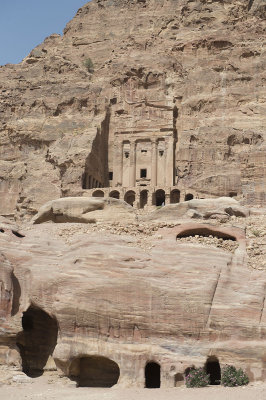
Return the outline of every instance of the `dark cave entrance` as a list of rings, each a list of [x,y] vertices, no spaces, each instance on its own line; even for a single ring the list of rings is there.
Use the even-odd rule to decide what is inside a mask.
[[[205,365],[205,369],[208,375],[209,373],[210,377],[210,384],[213,385],[220,385],[221,377],[221,370],[219,362],[217,358],[218,357],[212,356],[208,358]]]
[[[159,364],[155,362],[149,362],[146,364],[145,371],[145,387],[148,388],[160,388],[161,381],[160,376],[160,372],[161,368]]]
[[[17,336],[16,343],[19,349],[22,360],[22,369],[24,373],[31,377],[37,377],[43,374],[44,369],[49,357],[53,352],[57,342],[58,326],[56,319],[52,317],[40,308],[35,306],[30,306],[27,311],[23,313],[22,320],[22,325],[23,331],[19,332]]]
[[[109,195],[109,197],[117,199],[121,198],[120,197],[120,193],[117,191],[111,191]]]
[[[77,386],[82,387],[111,387],[117,383],[120,375],[120,371],[119,367],[116,362],[108,358],[100,356],[87,356],[74,359],[70,367],[69,376],[70,374],[70,379],[77,381]]]
[[[185,201],[189,201],[193,199],[194,198],[193,194],[188,193],[188,194],[185,195]]]
[[[183,385],[184,381],[184,377],[183,374],[179,373],[177,373],[176,375],[175,373],[174,379],[174,383],[175,387],[179,387]]]
[[[176,189],[174,190],[172,190],[170,194],[170,202],[171,204],[175,204],[180,202],[180,191]]]
[[[165,191],[161,189],[160,189],[155,192],[155,205],[157,206],[161,206],[165,205]]]
[[[133,207],[134,206],[135,198],[135,192],[133,191],[130,191],[126,192],[126,193],[124,197],[125,202],[126,202]]]
[[[146,190],[144,190],[140,192],[140,207],[141,209],[145,207],[146,204],[147,206],[148,198],[148,191]]]
[[[218,230],[213,227],[206,227],[205,225],[205,227],[185,229],[177,235],[176,239],[184,237],[195,236],[197,235],[207,237],[213,236],[214,237],[221,238],[225,240],[229,240],[236,241],[236,237],[235,237],[224,232]]]
[[[97,190],[92,193],[92,197],[104,197],[104,192],[100,190]]]

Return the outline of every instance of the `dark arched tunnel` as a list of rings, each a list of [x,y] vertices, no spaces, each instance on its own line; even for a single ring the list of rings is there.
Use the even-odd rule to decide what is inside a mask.
[[[49,357],[53,352],[57,342],[58,326],[56,319],[51,316],[40,308],[32,305],[23,313],[22,320],[22,331],[18,333],[16,343],[20,351],[22,362],[22,369],[24,373],[31,377],[36,377],[42,375],[45,366]]]

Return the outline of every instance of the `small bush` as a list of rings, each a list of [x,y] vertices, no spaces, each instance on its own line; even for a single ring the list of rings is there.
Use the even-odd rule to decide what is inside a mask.
[[[237,386],[241,386],[246,385],[250,382],[248,377],[241,368],[237,369],[234,366],[230,365],[226,365],[222,370],[221,384],[224,386],[232,387]]]
[[[92,60],[89,58],[87,58],[84,62],[84,66],[87,68],[88,72],[93,73],[94,71],[94,66]]]
[[[254,229],[250,231],[254,234],[255,237],[259,237],[260,236],[260,232],[256,229]]]
[[[185,377],[186,387],[190,388],[199,387],[205,387],[209,385],[210,383],[210,378],[209,376],[203,368],[194,368],[190,370],[189,374]]]

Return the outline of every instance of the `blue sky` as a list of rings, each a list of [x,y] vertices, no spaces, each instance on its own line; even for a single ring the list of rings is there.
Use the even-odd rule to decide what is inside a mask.
[[[37,45],[41,43],[45,38],[53,33],[62,33],[65,26],[75,15],[79,8],[88,2],[88,0],[0,0],[0,66],[9,63],[18,63]]]

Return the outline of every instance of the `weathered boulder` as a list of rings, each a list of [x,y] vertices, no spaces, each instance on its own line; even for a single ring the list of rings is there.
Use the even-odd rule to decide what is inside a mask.
[[[36,216],[33,217],[32,222],[35,224],[51,221],[59,223],[70,222],[93,223],[101,221],[109,222],[119,220],[122,218],[129,221],[133,221],[135,218],[135,212],[132,207],[123,201],[111,198],[79,197],[69,197],[67,198],[63,198],[51,201],[42,206]]]
[[[195,199],[184,202],[173,204],[166,205],[162,207],[143,217],[146,220],[155,221],[174,221],[182,217],[195,218],[208,219],[225,217],[236,216],[245,217],[249,215],[249,209],[246,207],[240,205],[238,201],[232,198],[228,197],[220,197],[222,198],[204,199]]]
[[[21,230],[15,222],[1,216],[0,217],[0,231],[1,233],[5,233],[10,235],[11,233],[16,236],[18,237],[22,237],[24,236]]]

